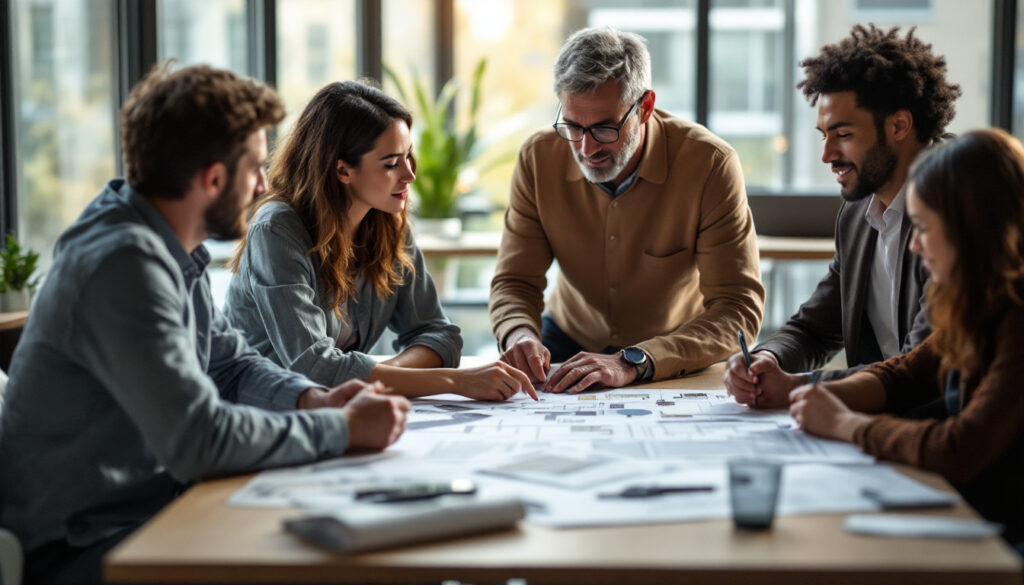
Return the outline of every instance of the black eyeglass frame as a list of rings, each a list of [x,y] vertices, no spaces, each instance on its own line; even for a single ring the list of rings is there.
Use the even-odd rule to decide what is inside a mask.
[[[617,125],[611,125],[601,124],[584,127],[577,124],[566,122],[558,122],[562,111],[562,105],[560,101],[556,115],[556,122],[552,125],[559,137],[570,142],[581,142],[587,132],[596,142],[604,144],[609,144],[617,142],[620,138],[621,128],[624,126],[646,96],[646,90],[634,103],[630,109],[623,117]],[[611,140],[602,140],[595,134],[595,130],[600,131],[615,131],[615,138]],[[577,130],[581,133],[579,139],[573,139],[561,132],[563,128],[568,132],[573,130]]]

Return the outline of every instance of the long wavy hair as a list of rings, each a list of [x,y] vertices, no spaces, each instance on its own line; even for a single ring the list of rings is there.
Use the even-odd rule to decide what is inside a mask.
[[[910,168],[910,181],[918,198],[924,205],[938,214],[955,255],[948,280],[931,283],[927,299],[936,342],[942,356],[941,371],[959,369],[965,379],[980,375],[986,363],[992,359],[994,333],[1003,314],[1013,305],[1024,306],[1024,148],[1018,140],[1002,130],[990,129],[971,132],[928,151]]]
[[[252,212],[272,201],[284,201],[295,210],[310,233],[314,246],[308,251],[318,257],[317,274],[339,317],[341,304],[356,295],[355,278],[361,271],[381,298],[389,296],[414,269],[404,241],[408,223],[406,209],[394,215],[373,209],[364,217],[351,237],[347,236],[352,197],[347,187],[336,177],[338,160],[358,169],[364,155],[372,150],[378,138],[398,120],[412,128],[412,115],[399,102],[375,88],[357,81],[333,82],[324,87],[311,99],[280,149],[273,158],[268,174],[269,191]],[[244,237],[231,263],[231,271],[237,271],[247,242]]]

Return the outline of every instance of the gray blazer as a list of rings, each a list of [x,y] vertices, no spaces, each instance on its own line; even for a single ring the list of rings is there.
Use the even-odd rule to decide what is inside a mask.
[[[854,202],[846,202],[841,206],[836,221],[836,252],[826,275],[819,283],[812,295],[780,330],[756,347],[754,351],[766,350],[776,355],[783,370],[790,372],[805,372],[822,367],[841,349],[845,349],[849,369],[823,372],[823,379],[841,378],[883,358],[867,315],[868,285],[878,232],[866,223],[864,216],[872,198],[868,197]],[[908,250],[912,230],[908,216],[904,215],[900,233],[902,270],[899,286],[898,331],[903,354],[924,340],[931,331],[923,301],[929,275],[922,265],[919,257]]]
[[[367,354],[387,327],[399,334],[394,346],[395,351],[416,345],[425,346],[440,355],[443,367],[458,367],[463,342],[458,328],[445,316],[421,252],[408,234],[407,249],[413,260],[415,275],[404,273],[404,282],[387,298],[380,298],[372,285],[359,274],[356,279],[357,293],[342,310],[358,333],[358,344],[347,351],[336,346],[342,325],[319,282],[316,269],[320,257],[309,252],[313,246],[311,236],[296,212],[285,202],[271,202],[261,207],[249,226],[246,246],[238,272],[231,277],[223,311],[234,327],[241,330],[252,347],[278,364],[300,373],[321,384],[332,386],[350,379],[368,377],[377,362]]]

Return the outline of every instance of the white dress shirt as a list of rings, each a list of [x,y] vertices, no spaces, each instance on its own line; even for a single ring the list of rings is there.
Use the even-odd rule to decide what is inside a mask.
[[[900,353],[901,342],[897,323],[902,251],[900,241],[900,234],[905,207],[905,197],[902,189],[887,208],[876,195],[872,195],[872,200],[865,215],[866,222],[878,232],[868,285],[867,309],[868,317],[883,357],[887,359]]]

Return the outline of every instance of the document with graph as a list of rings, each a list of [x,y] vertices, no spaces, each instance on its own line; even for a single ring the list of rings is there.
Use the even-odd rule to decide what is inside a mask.
[[[240,506],[292,506],[336,509],[380,505],[361,502],[355,495],[361,491],[411,486],[427,482],[472,481],[477,489],[474,498],[519,497],[526,503],[528,521],[556,527],[658,522],[723,518],[729,515],[725,462],[731,458],[769,458],[786,463],[779,509],[781,514],[872,511],[880,509],[879,503],[863,494],[873,486],[886,485],[916,499],[937,498],[937,492],[875,462],[853,445],[815,438],[800,431],[786,411],[754,411],[733,401],[723,390],[696,390],[682,388],[646,390],[623,389],[570,395],[541,394],[539,402],[520,395],[507,402],[480,402],[453,395],[414,400],[403,438],[383,453],[344,457],[305,466],[262,472],[234,495],[229,503]],[[658,497],[632,497],[639,493],[655,493]]]

